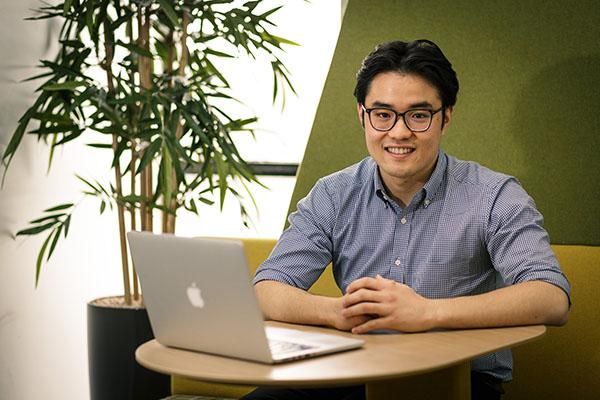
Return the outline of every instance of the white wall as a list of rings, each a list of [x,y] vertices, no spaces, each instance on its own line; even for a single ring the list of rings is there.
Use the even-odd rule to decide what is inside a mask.
[[[34,265],[42,237],[13,239],[13,234],[39,215],[43,209],[56,204],[81,199],[80,186],[73,175],[74,171],[91,178],[101,180],[111,175],[106,170],[106,160],[78,143],[70,144],[56,154],[53,169],[46,175],[47,148],[28,137],[13,161],[0,195],[0,399],[88,399],[85,303],[92,298],[120,293],[117,233],[113,215],[99,217],[95,202],[83,202],[76,211],[68,239],[58,247],[52,259],[44,268],[38,289],[34,288]],[[262,145],[248,151],[253,158],[260,158],[260,150],[275,154],[291,151],[285,158],[299,161],[308,135],[339,31],[340,1],[295,1],[286,2],[277,20],[281,27],[281,35],[302,43],[302,47],[289,50],[288,62],[299,92],[297,100],[290,97],[283,117],[271,112],[270,99],[246,100],[247,106],[266,117]],[[44,50],[50,28],[47,23],[22,21],[39,3],[35,0],[1,0],[0,5],[0,145],[0,152],[4,149],[20,115],[32,101],[34,84],[16,84],[20,80],[31,75],[38,59],[51,56]],[[250,236],[276,237],[280,232],[293,187],[293,179],[273,178],[265,180],[272,190],[257,190],[255,194],[260,206],[253,230],[242,230],[234,200],[226,203],[225,216],[213,209],[204,211],[201,219],[183,216],[179,221],[178,233],[183,235]],[[270,143],[277,143],[275,150],[268,147]]]

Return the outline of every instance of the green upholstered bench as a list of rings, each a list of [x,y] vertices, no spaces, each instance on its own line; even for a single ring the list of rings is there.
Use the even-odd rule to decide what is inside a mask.
[[[544,398],[545,400],[574,398],[579,399],[594,399],[600,392],[600,380],[597,375],[600,370],[600,315],[596,307],[600,298],[597,294],[600,289],[600,247],[590,246],[553,245],[554,250],[564,271],[572,283],[573,289],[573,304],[569,322],[564,328],[549,328],[545,338],[514,349],[515,366],[514,371],[514,382],[506,385],[506,400]],[[238,398],[253,389],[248,386],[221,384],[197,381],[178,376],[172,376],[172,391],[174,395],[181,394],[210,396],[220,398]],[[255,239],[243,239],[251,274],[268,255],[275,244],[275,240]],[[339,296],[340,292],[335,283],[329,267],[310,291],[322,295]]]

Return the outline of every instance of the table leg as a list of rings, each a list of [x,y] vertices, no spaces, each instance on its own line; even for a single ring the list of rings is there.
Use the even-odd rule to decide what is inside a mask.
[[[454,366],[424,374],[417,375],[382,381],[367,383],[366,388],[368,400],[399,399],[412,399],[410,400],[428,399],[469,400],[471,395],[470,392],[470,363],[466,362]]]

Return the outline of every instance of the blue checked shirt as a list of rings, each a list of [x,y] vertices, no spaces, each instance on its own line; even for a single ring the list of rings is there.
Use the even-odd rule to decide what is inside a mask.
[[[543,226],[543,220],[534,203],[515,178],[492,171],[475,163],[458,160],[440,151],[437,164],[429,180],[405,208],[401,208],[386,192],[373,159],[368,157],[356,164],[319,180],[307,197],[298,203],[297,210],[289,216],[290,226],[282,235],[269,258],[258,268],[254,281],[274,280],[307,290],[316,280],[331,261],[335,279],[344,294],[349,284],[359,278],[379,275],[407,285],[426,298],[447,298],[485,293],[505,285],[534,280],[546,281],[559,287],[570,296],[570,287],[550,247],[548,235]],[[509,349],[475,359],[471,369],[490,374],[505,381],[512,379],[512,358]]]

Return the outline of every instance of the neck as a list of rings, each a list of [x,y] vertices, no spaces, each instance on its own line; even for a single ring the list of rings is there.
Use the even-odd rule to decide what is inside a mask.
[[[416,193],[422,189],[431,176],[437,164],[437,158],[432,166],[417,176],[403,177],[383,176],[379,170],[381,180],[387,192],[392,198],[395,201],[403,208],[407,206],[412,200]]]
[[[416,193],[424,186],[425,182],[418,182],[412,181],[408,182],[402,182],[394,181],[390,183],[386,182],[382,179],[384,185],[387,191],[394,201],[396,201],[403,209],[409,204]]]

